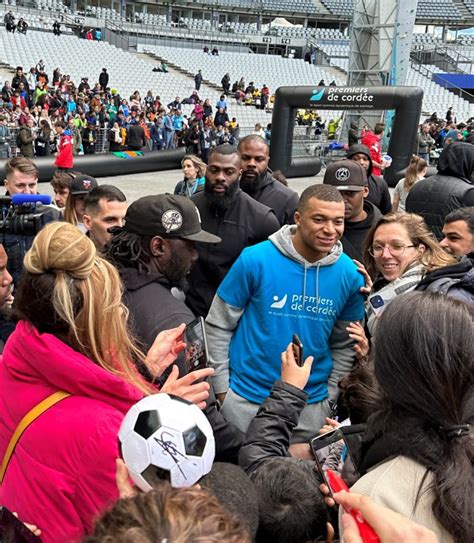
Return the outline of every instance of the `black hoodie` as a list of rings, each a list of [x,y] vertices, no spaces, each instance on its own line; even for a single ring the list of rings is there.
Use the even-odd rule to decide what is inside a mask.
[[[442,229],[445,217],[452,211],[461,207],[474,206],[474,183],[472,179],[474,171],[474,145],[463,142],[454,142],[444,148],[438,160],[438,173],[416,183],[409,192],[406,203],[406,211],[421,215],[429,227],[439,240],[443,238]]]
[[[381,212],[384,215],[392,210],[392,204],[388,185],[382,177],[372,175],[373,168],[371,155],[367,146],[360,144],[354,144],[349,149],[346,156],[349,159],[356,154],[360,153],[366,155],[370,161],[367,173],[369,188],[369,193],[367,200],[376,206]]]
[[[354,222],[345,221],[344,232],[343,236],[341,240],[344,252],[353,259],[356,259],[364,264],[363,255],[363,245],[368,232],[381,216],[379,209],[366,199],[364,202],[364,211],[368,214],[365,220]]]

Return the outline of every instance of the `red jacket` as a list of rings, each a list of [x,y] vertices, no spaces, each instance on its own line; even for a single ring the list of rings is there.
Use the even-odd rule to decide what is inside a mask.
[[[381,164],[382,160],[381,151],[381,140],[379,136],[376,136],[372,131],[368,131],[364,133],[360,144],[367,146],[370,152],[372,162],[376,162]],[[372,175],[378,176],[382,175],[382,170],[373,164]]]
[[[115,482],[115,459],[119,456],[117,434],[124,415],[132,405],[142,397],[142,393],[72,349],[53,335],[40,333],[29,323],[20,321],[5,347],[0,365],[0,457],[2,460],[8,443],[21,418],[41,401],[53,393],[61,390],[73,394],[45,412],[29,426],[21,437],[13,455],[0,490],[0,503],[18,514],[20,519],[36,524],[42,531],[43,543],[66,543],[78,541],[91,530],[93,521],[110,504],[118,498]]]
[[[73,136],[69,131],[65,131],[59,138],[58,149],[57,155],[55,161],[55,165],[59,168],[73,168]]]

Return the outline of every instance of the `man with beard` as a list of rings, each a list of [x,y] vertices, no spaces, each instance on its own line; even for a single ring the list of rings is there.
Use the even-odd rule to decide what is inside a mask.
[[[112,238],[105,250],[105,255],[119,270],[124,286],[123,302],[129,311],[131,328],[145,353],[149,349],[158,333],[193,321],[195,317],[185,304],[170,293],[173,287],[186,289],[186,276],[198,257],[195,244],[198,240],[202,244],[218,244],[221,239],[202,229],[198,210],[189,198],[177,195],[163,194],[143,197],[130,205],[125,216],[125,225],[121,228],[112,229]],[[216,460],[236,462],[239,449],[242,443],[242,434],[224,419],[217,409],[212,386],[205,411],[216,438]],[[181,377],[187,373],[184,353],[180,353],[176,361]],[[139,368],[146,378],[150,378],[145,368]]]
[[[238,185],[241,174],[241,158],[236,148],[226,144],[217,147],[211,151],[206,172],[205,190],[193,196],[192,200],[199,210],[204,228],[223,239],[221,244],[195,244],[200,258],[193,268],[189,277],[189,286],[186,296],[187,303],[196,315],[206,316],[216,291],[227,273],[244,248],[265,240],[273,233],[279,229],[279,223],[273,211],[268,207],[254,200],[242,191]]]
[[[260,136],[254,135],[250,135],[243,138],[238,145],[238,149],[241,155],[241,159],[242,175],[240,185],[242,190],[257,201],[273,209],[279,222],[280,226],[294,223],[294,216],[298,203],[298,195],[292,190],[278,182],[272,175],[268,167],[270,157],[268,144]]]

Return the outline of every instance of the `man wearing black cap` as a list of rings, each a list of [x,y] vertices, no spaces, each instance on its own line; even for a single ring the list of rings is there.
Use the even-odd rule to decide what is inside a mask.
[[[159,332],[179,326],[182,322],[188,324],[196,318],[185,304],[171,294],[172,287],[185,288],[186,277],[198,257],[194,242],[205,244],[220,244],[220,238],[203,230],[198,210],[189,198],[178,195],[163,194],[142,197],[130,205],[125,216],[125,224],[122,228],[112,229],[112,239],[106,249],[106,257],[118,268],[125,288],[123,301],[130,312],[130,324],[145,353],[149,349]],[[205,412],[213,428],[216,438],[216,453],[221,461],[235,460],[243,438],[235,428],[227,423],[216,409],[214,395],[212,391]],[[183,355],[179,355],[176,363],[182,376],[187,373]]]
[[[218,244],[221,238],[202,230],[199,213],[195,205],[188,198],[176,195],[163,194],[154,196],[144,196],[129,206],[125,216],[125,224],[123,228],[114,232],[109,245],[106,249],[106,254],[119,269],[125,287],[124,302],[130,311],[132,327],[146,350],[150,347],[159,332],[192,321],[195,317],[182,301],[175,298],[170,292],[173,287],[185,289],[187,276],[198,258],[195,242],[206,244]],[[184,371],[184,367],[180,367],[180,372]]]
[[[192,270],[189,280],[189,288],[186,294],[186,302],[196,315],[206,317],[217,289],[227,273],[244,248],[266,240],[273,233],[279,229],[279,223],[272,209],[254,200],[240,189],[239,184],[241,173],[241,158],[236,148],[229,145],[220,145],[210,152],[206,174],[205,190],[193,196],[192,200],[199,210],[205,229],[222,238],[222,244],[197,244],[199,260]]]
[[[369,193],[367,197],[367,200],[376,206],[381,212],[384,215],[392,211],[392,204],[389,189],[387,184],[383,177],[373,175],[373,166],[371,154],[367,146],[360,144],[354,144],[348,149],[346,157],[360,164],[367,171]]]
[[[326,170],[323,183],[336,187],[344,198],[345,212],[344,234],[341,240],[344,252],[354,259],[363,262],[363,244],[368,231],[381,215],[380,211],[367,199],[369,192],[366,171],[360,164],[351,160],[343,160],[329,164]]]

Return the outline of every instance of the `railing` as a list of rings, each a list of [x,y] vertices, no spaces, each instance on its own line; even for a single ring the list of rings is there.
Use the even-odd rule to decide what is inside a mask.
[[[445,79],[439,74],[436,74],[436,83],[440,85],[441,87],[454,92],[464,99],[470,102],[474,102],[474,95],[455,85],[452,82]],[[428,78],[432,80],[435,73],[431,70],[425,65],[420,63],[411,57],[411,67],[418,72]]]

